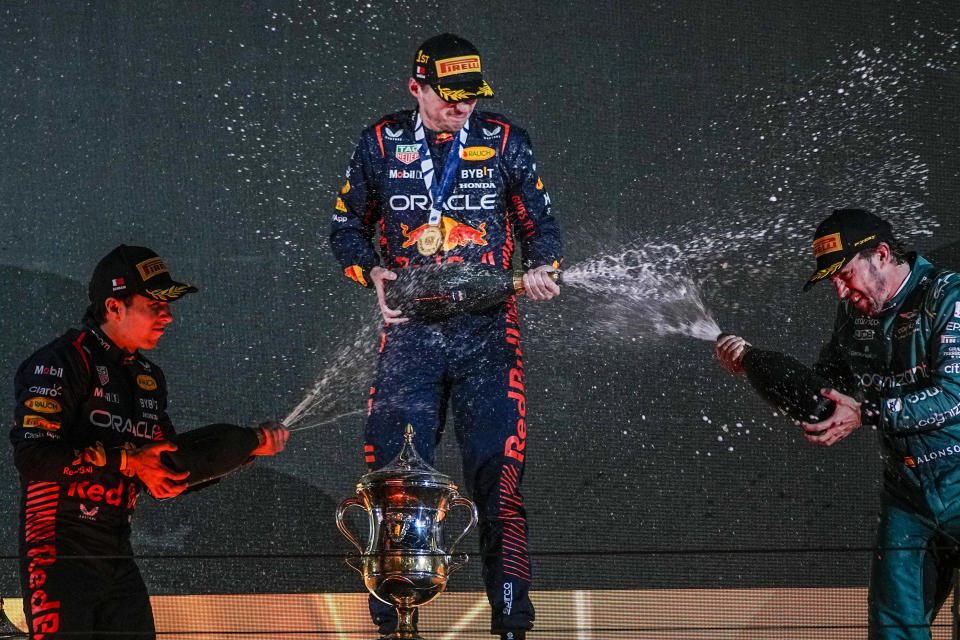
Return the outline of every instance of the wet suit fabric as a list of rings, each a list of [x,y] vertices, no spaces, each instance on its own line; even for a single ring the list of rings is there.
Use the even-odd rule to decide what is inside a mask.
[[[172,436],[174,432],[166,413],[167,389],[162,370],[138,353],[132,355],[119,348],[96,327],[73,330],[35,352],[20,365],[14,379],[16,402],[14,426],[10,433],[15,462],[21,478],[20,511],[20,572],[28,630],[34,639],[87,638],[154,638],[154,623],[146,588],[131,555],[130,524],[141,485],[124,471],[125,447],[136,447]]]
[[[937,269],[921,257],[911,255],[912,269],[908,279],[887,306],[874,317],[865,316],[846,300],[840,303],[831,340],[824,348],[816,368],[840,390],[862,401],[863,423],[877,426],[884,465],[881,494],[881,511],[869,591],[870,640],[929,639],[931,622],[949,592],[960,533],[960,274]]]
[[[477,504],[484,580],[492,612],[492,632],[530,629],[535,615],[529,596],[531,573],[527,542],[527,521],[520,489],[527,452],[526,412],[519,322],[515,298],[482,313],[464,313],[436,322],[417,320],[386,326],[371,394],[365,440],[365,459],[371,470],[384,466],[399,452],[407,423],[415,428],[415,446],[430,464],[450,407],[463,462],[466,494]],[[453,185],[442,211],[443,245],[437,255],[426,257],[418,253],[415,239],[426,223],[431,202],[420,169],[414,132],[415,112],[403,111],[381,119],[364,131],[350,163],[331,226],[331,246],[346,275],[368,287],[371,267],[408,268],[445,262],[483,262],[511,270],[518,241],[525,268],[560,264],[562,247],[550,200],[539,176],[526,132],[501,115],[475,111],[470,118],[469,133]],[[441,174],[450,145],[457,133],[426,132],[437,176]],[[371,612],[375,623],[388,633],[397,623],[393,608],[371,598]]]

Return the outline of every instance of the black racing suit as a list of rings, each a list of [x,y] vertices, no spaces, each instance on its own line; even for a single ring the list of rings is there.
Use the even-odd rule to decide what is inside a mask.
[[[463,462],[466,491],[478,506],[484,582],[492,611],[493,633],[530,629],[535,615],[529,596],[531,570],[527,544],[527,521],[520,488],[528,447],[520,331],[516,301],[512,296],[506,303],[482,312],[460,314],[434,323],[418,319],[385,327],[376,376],[371,389],[370,412],[366,430],[365,457],[370,470],[385,465],[399,452],[406,424],[414,425],[417,450],[431,463],[450,403]],[[331,246],[347,276],[369,287],[369,270],[379,265],[394,269],[449,262],[480,262],[511,270],[518,243],[525,268],[559,264],[563,252],[560,234],[525,131],[501,115],[475,110],[469,119],[469,131],[451,189],[442,207],[441,227],[444,241],[437,254],[426,257],[417,252],[417,239],[426,226],[430,199],[423,179],[422,148],[414,134],[415,111],[403,111],[384,117],[363,131],[336,204],[331,231]],[[440,177],[457,134],[425,132],[436,176]],[[372,600],[372,616],[381,629],[390,631],[397,617],[388,606]]]
[[[15,377],[15,423],[10,435],[21,480],[20,517],[20,568],[25,616],[34,640],[67,637],[153,639],[154,623],[146,588],[131,555],[130,522],[142,486],[125,468],[126,449],[171,437],[174,432],[166,413],[167,397],[165,380],[161,369],[138,353],[132,355],[118,347],[97,328],[71,331],[35,352],[20,365]]]

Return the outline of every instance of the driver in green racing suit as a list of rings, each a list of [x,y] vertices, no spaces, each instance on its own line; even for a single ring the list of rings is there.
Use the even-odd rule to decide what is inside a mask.
[[[803,425],[809,442],[831,446],[864,424],[877,427],[884,463],[879,524],[869,587],[870,640],[930,639],[930,625],[950,591],[960,532],[960,274],[937,268],[915,253],[907,253],[893,236],[889,223],[860,209],[838,209],[818,227],[813,240],[818,269],[803,290],[824,279],[832,279],[840,300],[832,336],[814,368],[835,387],[822,392],[838,405],[831,417],[819,423]],[[748,343],[735,335],[719,339],[716,350],[722,366],[733,372],[742,372],[739,362]]]

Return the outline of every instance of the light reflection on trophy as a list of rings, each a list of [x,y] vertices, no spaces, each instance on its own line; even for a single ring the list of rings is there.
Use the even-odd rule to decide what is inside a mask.
[[[468,499],[461,496],[449,477],[430,467],[419,455],[413,445],[413,427],[408,425],[405,432],[405,443],[396,458],[385,467],[362,476],[356,490],[357,496],[343,499],[336,512],[338,528],[361,554],[346,557],[346,562],[363,576],[365,586],[375,597],[398,608],[399,622],[396,632],[387,637],[391,640],[423,640],[414,627],[413,618],[415,608],[436,598],[445,588],[449,573],[461,568],[469,558],[463,553],[454,554],[453,550],[477,522],[476,506]],[[447,511],[458,506],[469,508],[470,520],[450,547],[444,551],[442,527]],[[364,508],[369,518],[369,538],[365,548],[348,529],[343,518],[345,511],[352,507]]]

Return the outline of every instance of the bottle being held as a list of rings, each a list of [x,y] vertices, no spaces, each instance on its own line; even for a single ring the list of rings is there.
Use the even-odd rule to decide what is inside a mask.
[[[740,363],[751,385],[760,397],[789,417],[800,422],[809,423],[821,422],[831,416],[835,409],[835,402],[823,396],[820,390],[831,386],[827,380],[791,356],[775,351],[760,349],[747,345]],[[719,334],[718,340],[729,334]]]
[[[428,320],[439,320],[459,313],[483,311],[500,304],[512,295],[524,293],[521,273],[484,263],[446,263],[395,270],[397,279],[385,281],[384,293],[387,305],[391,308],[400,310],[407,316]]]

